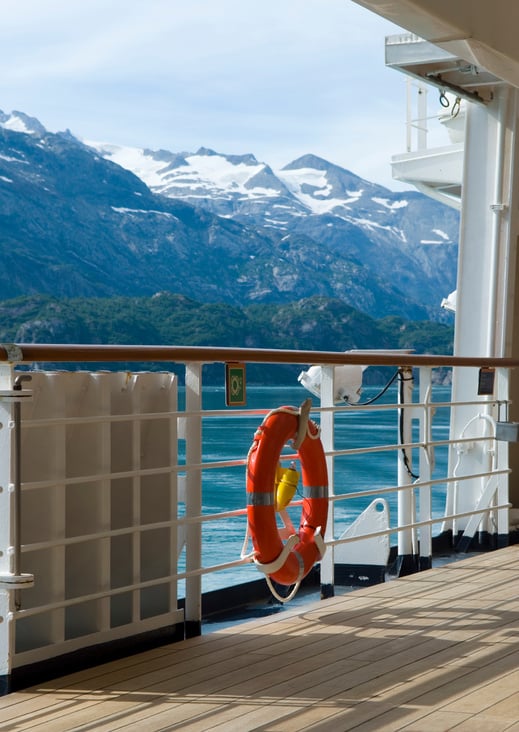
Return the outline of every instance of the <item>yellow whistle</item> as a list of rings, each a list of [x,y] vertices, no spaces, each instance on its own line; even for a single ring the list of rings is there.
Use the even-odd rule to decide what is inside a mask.
[[[276,486],[276,511],[279,511],[285,508],[291,501],[296,491],[300,475],[295,467],[295,463],[292,462],[288,468],[284,469],[279,465],[276,476],[277,485]]]

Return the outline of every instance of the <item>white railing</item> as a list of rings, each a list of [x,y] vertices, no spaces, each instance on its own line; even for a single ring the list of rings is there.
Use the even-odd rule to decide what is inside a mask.
[[[321,587],[333,592],[337,565],[386,564],[390,540],[396,547],[396,573],[401,574],[430,567],[434,538],[451,536],[465,550],[481,531],[496,543],[506,541],[508,530],[508,470],[506,444],[495,441],[495,424],[507,416],[506,379],[497,378],[491,395],[474,395],[474,401],[455,406],[433,378],[435,368],[510,367],[516,362],[387,354],[232,351],[228,349],[158,349],[25,346],[14,354],[9,346],[0,371],[0,676],[9,680],[12,672],[70,652],[169,628],[169,637],[199,634],[202,618],[202,578],[212,577],[211,590],[219,583],[248,581],[261,575],[239,554],[247,523],[245,485],[246,456],[256,428],[271,408],[309,396],[300,386],[260,391],[255,405],[237,409],[203,403],[203,362],[243,360],[302,364],[322,362],[321,399],[313,401],[312,418],[319,423],[329,472],[330,504],[326,554],[321,563]],[[399,381],[379,401],[366,405],[335,405],[335,366],[343,363],[387,365],[399,370]],[[29,372],[33,380],[15,384],[18,363],[102,360],[108,361],[175,361],[185,365],[185,387],[178,388],[178,378],[170,372]],[[462,408],[472,415],[463,434],[449,436],[449,410]],[[375,466],[383,455],[387,466],[382,472]],[[467,492],[474,493],[473,506],[467,510]],[[212,391],[222,403],[223,387]],[[225,501],[213,498],[225,490]],[[297,501],[291,510],[298,516]]]

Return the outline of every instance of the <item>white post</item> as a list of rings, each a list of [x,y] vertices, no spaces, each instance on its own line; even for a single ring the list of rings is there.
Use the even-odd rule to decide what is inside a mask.
[[[191,363],[186,365],[185,377],[186,399],[186,419],[185,424],[186,452],[186,465],[200,465],[202,458],[202,421],[201,417],[202,397],[202,364]],[[201,575],[194,575],[186,579],[185,618],[186,637],[193,637],[201,634],[202,608],[201,603]],[[186,472],[186,519],[200,517],[202,506],[202,478],[200,468],[188,468]],[[195,571],[201,567],[202,561],[202,524],[193,522],[186,525],[186,572]]]
[[[503,85],[496,90],[495,98],[486,105],[468,104],[467,111],[463,180],[462,218],[460,231],[454,356],[504,357],[510,355],[511,342],[507,340],[513,324],[515,300],[512,279],[515,275],[516,242],[519,229],[516,197],[515,170],[518,90]],[[468,402],[480,399],[481,404],[453,406],[451,414],[451,438],[455,440],[461,435],[479,437],[487,427],[485,421],[473,417],[489,414],[488,396],[478,396],[478,369],[454,368],[453,374],[452,398],[454,402]],[[479,501],[481,490],[481,479],[466,479],[456,495],[454,487],[449,487],[447,510],[463,512],[473,510]],[[480,473],[486,463],[485,444],[476,444],[465,452],[457,474]],[[445,523],[444,531],[462,532],[467,526],[469,518],[461,518],[455,527]],[[449,473],[460,458],[455,448],[451,448]]]
[[[14,573],[14,523],[12,473],[13,450],[12,445],[13,423],[13,403],[9,401],[0,401],[0,574],[6,576]],[[14,621],[12,617],[14,609],[14,599],[13,592],[5,585],[0,585],[0,694],[8,693],[10,685],[11,663],[14,650]],[[0,368],[0,390],[11,391],[13,384],[13,368],[11,364],[1,363]]]
[[[508,546],[509,541],[509,524],[510,516],[509,507],[497,510],[497,536],[498,547]],[[506,399],[509,393],[510,372],[506,369],[498,369],[496,375],[498,399]],[[509,458],[508,443],[496,442],[495,447],[497,451],[496,460],[496,468],[499,470],[507,470],[509,467]],[[508,476],[503,475],[498,477],[498,484],[496,494],[496,500],[499,505],[505,505],[509,502]],[[505,415],[498,414],[498,419],[503,418],[508,419],[508,409]]]
[[[422,409],[420,420],[420,441],[423,446],[420,450],[419,467],[420,482],[426,482],[430,480],[434,466],[434,456],[431,444],[431,432],[434,409],[430,403],[432,369],[428,367],[421,367],[420,372],[419,396],[420,403],[425,405]],[[420,527],[419,560],[419,570],[432,568],[432,528],[430,524]],[[419,516],[420,522],[429,521],[432,517],[432,491],[430,485],[419,486]]]
[[[398,527],[414,523],[414,494],[412,486],[412,455],[410,449],[403,447],[398,452],[398,486],[405,486],[410,485],[408,489],[402,489],[398,491]],[[404,367],[399,370],[399,384],[398,441],[401,445],[412,443],[412,410],[405,406],[412,404],[413,381],[412,367]],[[398,542],[397,575],[402,576],[416,572],[416,560],[412,529],[398,532]]]
[[[321,561],[321,600],[334,596],[334,546],[328,546],[325,556]],[[334,407],[334,366],[322,366],[321,371],[321,407]],[[334,448],[334,414],[332,410],[322,412],[320,421],[321,427],[321,439],[325,453],[332,452]],[[325,537],[325,544],[334,539],[334,501],[329,501],[327,526]],[[327,455],[326,460],[328,476],[329,496],[334,496],[334,455]]]

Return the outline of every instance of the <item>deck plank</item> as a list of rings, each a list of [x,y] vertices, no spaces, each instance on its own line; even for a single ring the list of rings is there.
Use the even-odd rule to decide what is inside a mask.
[[[513,546],[377,586],[284,610],[279,614],[220,629],[203,636],[176,643],[50,681],[0,699],[0,731],[5,732],[114,732],[174,730],[185,732],[248,732],[304,732],[398,730],[433,732],[437,730],[519,730],[519,547]]]

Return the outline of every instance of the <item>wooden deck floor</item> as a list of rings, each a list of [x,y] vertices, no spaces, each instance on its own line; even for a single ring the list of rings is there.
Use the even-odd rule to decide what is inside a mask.
[[[519,545],[414,575],[228,628],[58,679],[0,699],[0,731],[62,732],[74,730],[154,732],[160,730],[243,732],[256,729],[265,732],[329,732],[399,730],[430,732],[452,730],[519,731]]]

